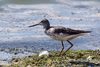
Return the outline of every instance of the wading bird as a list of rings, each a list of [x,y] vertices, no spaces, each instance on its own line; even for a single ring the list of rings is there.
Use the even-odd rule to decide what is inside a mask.
[[[40,23],[33,25],[29,26],[29,27],[33,27],[38,25],[42,25],[45,30],[45,34],[56,40],[61,41],[62,48],[59,55],[63,55],[64,54],[71,48],[72,48],[73,44],[69,41],[79,36],[81,36],[87,33],[90,33],[91,31],[77,30],[72,29],[63,27],[61,26],[50,26],[50,24],[48,20],[47,19],[43,19]],[[63,53],[64,47],[63,41],[67,41],[71,46],[64,52]]]

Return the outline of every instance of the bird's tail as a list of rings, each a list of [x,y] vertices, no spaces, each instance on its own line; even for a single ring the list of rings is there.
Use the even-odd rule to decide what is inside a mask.
[[[84,31],[84,33],[91,33],[93,31]]]

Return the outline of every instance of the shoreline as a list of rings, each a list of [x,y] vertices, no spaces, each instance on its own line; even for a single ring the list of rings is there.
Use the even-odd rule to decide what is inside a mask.
[[[35,55],[33,56],[37,55],[42,51],[44,50],[35,51],[37,52],[33,51],[34,52],[30,51],[32,52],[27,51],[29,52],[19,51],[18,49],[14,51],[13,49],[10,53],[6,51],[0,51],[0,58],[1,58],[3,59],[0,59],[0,63],[1,62],[3,63],[1,64],[0,65],[5,64],[8,64],[6,65],[10,64],[13,59],[15,59],[19,58],[20,59],[26,57],[31,56]],[[98,50],[71,50],[72,52],[75,51],[84,51],[82,52],[89,51],[96,51],[100,52],[99,48]],[[56,51],[52,50],[54,51],[48,51],[51,52],[58,52],[60,51]],[[12,51],[13,51],[13,52],[12,53]],[[3,57],[1,57],[1,56],[2,56]]]
[[[12,67],[16,66],[20,66],[21,65],[26,67],[27,66],[31,64],[31,66],[37,66],[40,67],[37,65],[41,65],[45,66],[42,64],[47,64],[45,65],[50,64],[48,62],[52,63],[53,62],[55,61],[56,63],[53,64],[57,65],[55,64],[59,65],[63,65],[62,64],[63,61],[67,61],[63,63],[65,66],[66,64],[65,63],[73,65],[84,65],[85,62],[86,64],[85,65],[93,64],[91,65],[95,64],[93,65],[100,65],[100,55],[99,57],[100,53],[100,50],[70,50],[65,54],[67,55],[61,56],[54,55],[59,53],[59,51],[52,51],[48,52],[51,54],[48,56],[43,56],[39,57],[37,53],[36,55],[32,54],[31,56],[28,56],[20,58],[13,58],[11,62],[12,63],[7,64],[6,67],[8,64],[8,67],[12,66]],[[60,59],[62,61],[59,61]],[[57,63],[59,62],[60,64]],[[65,58],[67,59],[64,59]],[[40,60],[42,61],[39,61]],[[36,62],[36,65],[35,64]]]

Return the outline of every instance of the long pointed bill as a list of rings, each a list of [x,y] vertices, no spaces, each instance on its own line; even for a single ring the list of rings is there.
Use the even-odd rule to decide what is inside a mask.
[[[29,27],[33,27],[38,25],[40,24],[34,24],[36,25],[27,26]]]

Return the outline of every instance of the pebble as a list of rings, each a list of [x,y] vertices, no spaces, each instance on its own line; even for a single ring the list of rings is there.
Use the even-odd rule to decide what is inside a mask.
[[[49,52],[47,51],[43,51],[39,53],[39,57],[42,56],[47,55],[45,56],[49,56]]]

